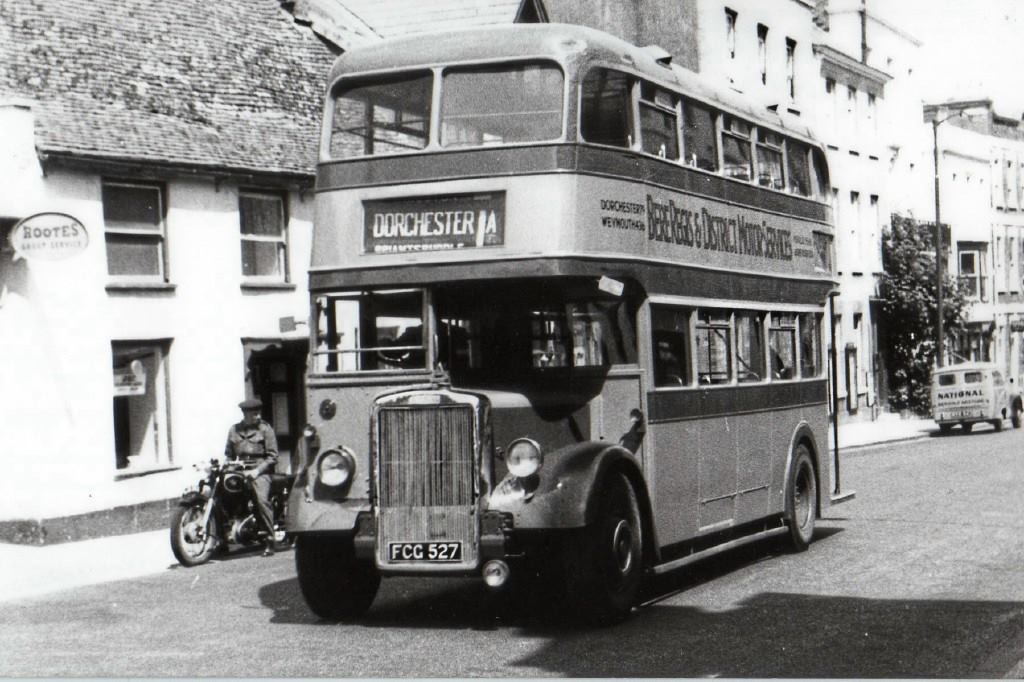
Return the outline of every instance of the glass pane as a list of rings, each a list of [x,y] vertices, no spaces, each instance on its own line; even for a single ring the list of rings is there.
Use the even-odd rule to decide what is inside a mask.
[[[730,134],[723,134],[722,138],[724,167],[723,172],[728,177],[749,180],[751,176],[751,146],[748,140],[738,138]]]
[[[331,158],[347,158],[366,155],[388,155],[423,149],[427,144],[430,115],[432,78],[430,74],[414,74],[380,82],[344,86],[336,95],[330,145]]]
[[[819,376],[823,367],[820,328],[821,330],[821,316],[813,313],[800,314],[801,360],[801,376],[807,378]]]
[[[162,221],[160,197],[160,189],[155,187],[109,184],[103,184],[101,191],[105,225],[112,228],[127,228],[151,231],[160,231]]]
[[[722,319],[722,314],[713,314],[707,311],[699,311],[696,335],[697,351],[697,374],[699,382],[703,384],[714,384],[729,383],[731,370],[731,345],[730,330],[728,326],[718,321]]]
[[[715,124],[715,114],[709,109],[688,100],[684,106],[684,151],[687,164],[701,169],[713,171],[717,169],[717,154]]]
[[[776,379],[792,379],[794,375],[794,369],[796,364],[795,349],[795,329],[789,328],[778,328],[774,326],[769,330],[769,344],[772,366],[772,377]]]
[[[425,368],[426,355],[423,337],[422,291],[389,291],[385,292],[364,292],[341,296],[320,296],[316,298],[317,316],[317,337],[313,363],[316,371],[321,372]]]
[[[781,152],[763,145],[758,145],[758,184],[764,186],[780,190],[784,188],[784,183],[782,157]]]
[[[284,273],[284,245],[278,242],[254,241],[242,239],[241,244],[242,272],[243,276],[272,276],[281,277]]]
[[[789,189],[800,196],[811,196],[812,192],[808,162],[808,146],[788,139],[786,143]]]
[[[673,160],[678,159],[678,150],[676,124],[676,116],[672,113],[642,103],[640,109],[642,133],[643,151]]]
[[[589,72],[582,85],[581,135],[584,140],[595,143],[623,147],[630,146],[630,133],[627,113],[630,107],[630,81],[626,74],[605,69],[594,69]]]
[[[652,342],[654,354],[653,361],[656,387],[686,386],[691,384],[689,352],[689,311],[660,308],[652,308]]]
[[[964,384],[978,383],[982,382],[982,372],[966,372],[964,375]]]
[[[252,235],[282,237],[284,231],[283,208],[283,201],[280,197],[268,196],[240,195],[239,205],[241,228],[242,234]]]
[[[944,374],[938,376],[938,384],[941,386],[950,386],[956,384],[956,374]]]
[[[766,377],[764,369],[765,361],[763,349],[763,327],[762,314],[753,312],[741,312],[736,314],[737,354],[737,376],[739,382],[746,382],[761,381]]]
[[[561,135],[562,126],[563,78],[561,70],[553,65],[520,65],[522,66],[466,70],[447,70],[443,78],[441,144],[447,147],[460,147],[558,139]]]
[[[106,236],[106,244],[108,271],[109,275],[136,276],[145,275],[162,276],[161,239],[152,237],[109,233]]]

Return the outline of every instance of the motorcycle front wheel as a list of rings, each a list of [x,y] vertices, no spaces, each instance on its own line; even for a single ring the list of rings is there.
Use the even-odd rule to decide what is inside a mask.
[[[177,560],[184,566],[189,567],[199,565],[209,561],[217,545],[217,540],[213,531],[213,525],[212,516],[206,528],[203,527],[204,506],[200,505],[178,506],[172,513],[170,528],[170,539],[172,551]]]

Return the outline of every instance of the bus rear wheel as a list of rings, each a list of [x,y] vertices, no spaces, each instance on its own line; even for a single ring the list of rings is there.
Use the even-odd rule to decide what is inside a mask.
[[[365,613],[373,602],[380,584],[380,577],[369,563],[356,560],[353,552],[351,538],[343,535],[319,535],[299,534],[296,539],[295,556],[297,575],[301,592],[308,606],[316,615],[329,620],[344,620],[357,617]]]
[[[809,547],[814,532],[817,503],[817,483],[812,459],[808,447],[801,443],[795,450],[786,489],[785,508],[785,517],[789,532],[790,543],[795,551],[804,551]]]
[[[636,494],[626,477],[620,473],[613,473],[600,491],[600,506],[596,520],[580,532],[574,533],[564,549],[563,565],[567,595],[574,612],[591,624],[604,625],[620,622],[627,617],[637,600],[643,576],[643,551],[642,522]]]

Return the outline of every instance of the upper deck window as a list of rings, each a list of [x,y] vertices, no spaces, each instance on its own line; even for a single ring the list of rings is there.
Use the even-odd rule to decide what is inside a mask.
[[[784,143],[780,135],[759,128],[758,133],[757,156],[757,165],[758,171],[757,180],[760,185],[780,190],[784,188],[783,161],[782,144]]]
[[[396,154],[423,149],[427,146],[431,106],[431,90],[432,76],[428,72],[400,76],[367,83],[342,84],[335,94],[330,146],[330,157],[338,159],[366,156]]]
[[[786,152],[789,186],[790,191],[801,196],[808,197],[812,195],[812,191],[809,164],[809,146],[794,140],[786,140]]]
[[[640,113],[641,135],[643,151],[668,159],[676,160],[679,156],[677,98],[672,93],[647,83],[641,83]]]
[[[752,172],[751,126],[745,122],[730,116],[725,116],[723,121],[722,144],[723,148],[724,174],[728,177],[750,180]]]
[[[619,147],[629,147],[631,143],[629,112],[631,108],[631,78],[623,73],[597,67],[588,73],[582,84],[582,105],[580,126],[582,137],[585,141]]]
[[[562,135],[564,77],[560,69],[554,64],[523,64],[445,70],[443,78],[441,125],[441,145],[447,147],[471,147],[487,145],[554,140]]]
[[[716,113],[708,108],[695,102],[687,100],[684,106],[684,156],[687,164],[704,170],[715,171],[717,167],[717,153],[715,123]]]

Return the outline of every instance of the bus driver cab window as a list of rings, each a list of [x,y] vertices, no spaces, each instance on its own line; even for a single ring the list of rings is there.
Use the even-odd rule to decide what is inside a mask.
[[[689,337],[689,315],[687,311],[658,308],[652,308],[652,342],[654,377],[655,387],[668,388],[686,386],[691,384],[688,346],[687,341]]]

